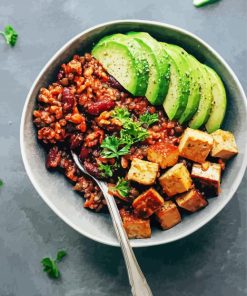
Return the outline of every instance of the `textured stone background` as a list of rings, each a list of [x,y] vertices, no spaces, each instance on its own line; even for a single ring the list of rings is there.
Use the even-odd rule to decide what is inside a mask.
[[[17,46],[12,49],[8,47],[0,40],[0,174],[6,185],[0,190],[0,296],[39,296],[120,295],[130,295],[124,263],[119,249],[102,245],[83,237],[70,228],[56,216],[41,199],[33,188],[24,170],[19,149],[19,127],[22,108],[28,91],[37,74],[52,55],[68,40],[76,34],[93,25],[110,20],[131,18],[157,20],[180,26],[198,35],[215,48],[226,60],[234,70],[242,83],[246,83],[247,31],[246,27],[247,11],[247,0],[224,0],[217,4],[200,9],[193,8],[191,0],[137,0],[133,1],[121,0],[96,1],[68,0],[64,1],[40,0],[0,0],[0,28],[9,23],[16,28],[20,36]],[[139,249],[135,251],[139,261],[155,295],[190,296],[198,295],[203,296],[238,296],[247,294],[246,277],[247,226],[246,213],[246,174],[244,180],[230,203],[215,219],[196,233],[185,239],[168,245],[146,249]],[[60,265],[62,273],[62,280],[52,282],[41,270],[39,262],[44,255],[54,255],[57,249],[63,247],[68,250],[69,255]]]

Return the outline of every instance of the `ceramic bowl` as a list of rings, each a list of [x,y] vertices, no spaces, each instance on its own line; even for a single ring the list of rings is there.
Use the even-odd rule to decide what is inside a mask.
[[[39,145],[36,138],[36,131],[32,121],[32,112],[35,108],[37,95],[41,87],[46,86],[54,80],[61,64],[70,60],[74,54],[82,54],[91,49],[93,44],[105,35],[119,32],[138,31],[146,31],[159,40],[173,43],[181,46],[190,53],[196,56],[200,61],[209,65],[219,73],[226,87],[228,100],[228,106],[223,128],[234,132],[239,150],[239,155],[229,162],[222,181],[222,191],[219,197],[209,199],[209,205],[201,211],[185,217],[181,223],[170,230],[164,231],[154,228],[150,239],[131,240],[131,246],[136,247],[144,247],[165,244],[182,238],[194,232],[207,223],[221,211],[234,195],[243,177],[247,161],[246,145],[247,133],[247,114],[246,97],[237,77],[221,56],[205,42],[191,33],[180,28],[166,24],[156,22],[139,20],[122,20],[102,24],[91,28],[74,37],[57,52],[44,67],[34,82],[28,95],[23,110],[20,135],[22,157],[29,178],[39,194],[52,210],[69,225],[80,233],[96,241],[113,246],[119,246],[114,232],[110,216],[105,213],[100,214],[92,212],[83,208],[83,201],[79,194],[72,190],[72,186],[61,174],[48,172],[45,166],[45,151]]]

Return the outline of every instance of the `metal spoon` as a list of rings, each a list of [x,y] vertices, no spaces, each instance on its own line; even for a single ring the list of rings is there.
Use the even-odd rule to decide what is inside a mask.
[[[146,281],[145,277],[142,272],[136,258],[132,248],[130,245],[127,235],[123,226],[122,221],[115,200],[108,192],[108,188],[106,183],[97,179],[88,173],[82,165],[77,155],[72,151],[71,152],[74,161],[80,170],[80,171],[89,176],[94,180],[102,191],[106,201],[113,223],[122,251],[126,265],[130,284],[132,293],[133,296],[153,296],[150,288]]]

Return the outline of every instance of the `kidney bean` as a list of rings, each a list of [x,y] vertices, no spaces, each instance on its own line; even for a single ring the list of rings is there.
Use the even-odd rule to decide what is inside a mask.
[[[75,100],[73,94],[71,93],[69,88],[65,87],[64,88],[62,94],[62,98],[61,100],[64,113],[67,113],[72,112],[74,104],[75,104]]]
[[[115,102],[113,100],[107,99],[103,99],[101,100],[96,102],[92,102],[88,104],[87,111],[90,115],[94,115],[96,116],[100,114],[101,112],[106,111],[111,109],[115,106]]]
[[[83,139],[83,137],[82,133],[78,133],[76,134],[72,134],[70,138],[70,149],[74,150],[80,147],[82,143]]]
[[[84,147],[82,147],[80,153],[79,158],[82,160],[86,159],[89,155],[90,150],[88,148]]]
[[[55,167],[59,166],[61,159],[61,154],[57,146],[55,146],[51,148],[48,153],[46,163],[47,168],[57,168]]]
[[[84,161],[84,167],[87,171],[90,174],[96,177],[100,176],[99,175],[99,170],[97,165],[89,162],[90,161]]]

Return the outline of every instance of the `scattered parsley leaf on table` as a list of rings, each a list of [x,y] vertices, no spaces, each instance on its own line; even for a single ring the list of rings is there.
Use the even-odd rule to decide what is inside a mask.
[[[219,1],[221,0],[193,0],[193,2],[194,6],[199,7],[205,6],[205,5],[214,3]]]
[[[3,179],[2,181],[0,178],[0,189],[4,184]]]
[[[61,251],[58,251],[56,259],[56,262],[60,262],[67,254],[68,253],[64,250],[59,250]]]
[[[129,186],[128,181],[124,180],[124,178],[120,178],[119,176],[118,181],[115,187],[112,187],[112,190],[117,191],[121,196],[126,197],[127,197],[130,191],[130,187]]]
[[[8,25],[4,28],[4,31],[0,31],[0,34],[3,35],[5,39],[7,44],[13,47],[13,45],[14,47],[17,41],[18,35],[17,33],[12,26]]]
[[[61,261],[67,254],[66,251],[62,250],[59,250],[57,254],[56,258],[54,261],[52,258],[46,257],[41,260],[41,263],[43,267],[43,271],[47,273],[49,277],[56,279],[58,279],[60,276],[60,271],[59,271],[57,263]]]

